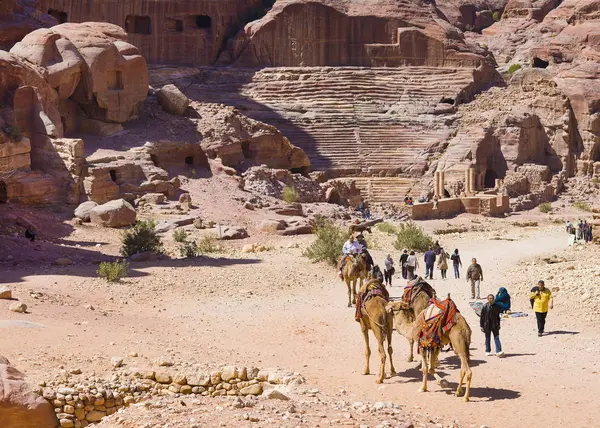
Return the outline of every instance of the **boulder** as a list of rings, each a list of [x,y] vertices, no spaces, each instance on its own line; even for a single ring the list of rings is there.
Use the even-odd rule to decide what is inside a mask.
[[[226,226],[220,228],[218,227],[214,229],[214,233],[218,236],[223,240],[227,240],[242,239],[246,238],[249,236],[247,232],[244,228],[237,226]]]
[[[97,206],[99,205],[96,202],[92,201],[87,201],[82,203],[75,209],[74,214],[75,217],[80,219],[84,221],[90,221],[90,214],[91,210]]]
[[[266,219],[261,222],[258,229],[262,232],[273,233],[283,230],[287,227],[287,223],[283,220],[271,219]]]
[[[165,203],[165,195],[161,193],[147,193],[140,198],[138,204],[142,204],[144,203],[156,205]]]
[[[106,203],[93,208],[90,213],[90,219],[92,223],[105,227],[121,227],[130,225],[135,223],[136,219],[136,212],[132,205],[123,199],[118,199]]]
[[[71,259],[67,258],[57,258],[52,264],[56,266],[65,266],[72,265],[73,263],[73,261]]]
[[[310,225],[297,225],[295,226],[291,226],[280,232],[279,234],[283,236],[301,235],[304,234],[312,234],[313,232],[313,227]]]
[[[157,233],[162,233],[184,226],[193,224],[195,220],[193,217],[184,217],[184,218],[173,220],[165,220],[160,223],[154,228]]]
[[[157,94],[157,100],[164,110],[174,115],[182,116],[188,107],[189,107],[190,101],[175,85],[171,84],[162,87]]]
[[[137,262],[156,261],[158,257],[158,256],[155,252],[149,251],[145,251],[147,252],[138,253],[133,255],[128,258],[132,262]]]
[[[26,313],[27,309],[27,305],[21,302],[14,302],[16,303],[12,303],[9,307],[9,310],[13,312],[20,313]]]
[[[8,360],[0,356],[0,419],[2,428],[21,428],[25,427],[48,428],[56,428],[59,423],[52,405],[46,400],[32,392],[24,380],[24,375],[16,369],[10,365]]]
[[[11,289],[5,286],[0,286],[0,299],[12,299],[12,293]]]
[[[290,397],[288,397],[280,391],[276,389],[269,389],[262,394],[263,397],[267,399],[275,399],[284,401],[288,401]]]

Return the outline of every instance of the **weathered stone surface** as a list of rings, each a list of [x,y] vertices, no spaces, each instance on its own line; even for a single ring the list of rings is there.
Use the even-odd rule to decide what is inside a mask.
[[[162,87],[157,93],[157,98],[160,105],[169,113],[180,116],[184,114],[190,103],[189,98],[184,94],[173,84],[169,84]]]
[[[4,50],[8,50],[28,33],[42,27],[50,27],[57,24],[57,20],[53,17],[41,11],[37,2],[32,2],[25,0],[3,0],[0,6],[0,49]]]
[[[223,227],[218,227],[213,230],[213,233],[222,240],[226,240],[243,239],[248,237],[248,233],[245,228],[237,226],[221,226]]]
[[[96,202],[92,201],[86,201],[81,204],[76,208],[74,212],[74,216],[84,221],[90,221],[90,214],[91,210],[97,206],[99,205]]]
[[[11,299],[12,297],[12,290],[6,286],[0,286],[0,299]]]
[[[287,223],[283,220],[271,219],[267,219],[260,222],[259,229],[261,232],[274,233],[278,231],[283,230],[287,227]]]
[[[129,257],[129,260],[133,262],[139,262],[156,261],[158,257],[158,256],[155,252],[149,251],[145,251],[147,252],[138,253],[133,255]]]
[[[293,188],[296,195],[297,202],[317,202],[321,201],[323,192],[319,184],[313,180],[300,174],[294,174],[287,170],[281,169],[271,169],[263,165],[256,167],[251,167],[243,174],[244,184],[244,189],[250,191],[265,195],[279,198],[283,198],[284,188]],[[298,210],[303,210],[299,204],[285,207],[285,209],[293,208],[293,212],[286,215],[295,215],[299,214]]]
[[[92,223],[106,227],[121,227],[133,224],[136,220],[136,211],[128,202],[123,199],[118,199],[120,200],[111,201],[93,208],[90,214],[90,219]]]
[[[147,193],[141,197],[138,203],[140,204],[147,203],[156,205],[165,203],[165,195],[161,193]]]
[[[243,396],[250,395],[258,395],[262,394],[263,390],[261,383],[257,383],[253,385],[250,385],[241,389],[240,390],[240,395],[245,395]]]
[[[9,361],[3,357],[0,357],[0,420],[3,428],[20,428],[30,426],[38,428],[56,428],[59,423],[51,404],[41,397],[31,392],[24,380],[24,375],[10,365]]]
[[[21,302],[16,302],[11,304],[10,303],[9,309],[10,311],[18,313],[25,313],[27,310],[27,305]]]
[[[58,266],[65,266],[72,265],[73,263],[73,261],[71,259],[67,258],[58,258],[51,264]]]
[[[277,389],[269,389],[262,394],[262,396],[268,399],[274,399],[287,401],[290,398],[288,397]]]

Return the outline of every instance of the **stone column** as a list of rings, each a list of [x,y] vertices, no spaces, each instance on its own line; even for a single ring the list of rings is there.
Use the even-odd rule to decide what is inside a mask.
[[[442,171],[440,173],[440,198],[444,198],[445,196],[445,173],[446,172]]]
[[[434,175],[434,196],[440,197],[440,187],[441,173],[440,171],[436,171]]]
[[[476,185],[477,187],[476,181],[476,177],[475,170],[473,167],[469,167],[468,171],[469,173],[469,182],[470,186],[469,191],[472,195],[476,193]]]

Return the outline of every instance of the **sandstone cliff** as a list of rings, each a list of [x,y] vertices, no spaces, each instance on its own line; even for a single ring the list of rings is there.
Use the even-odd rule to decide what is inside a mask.
[[[0,49],[8,50],[17,42],[21,40],[28,33],[42,27],[50,27],[58,23],[56,19],[50,15],[44,13],[39,9],[36,1],[26,0],[2,0],[0,7]]]

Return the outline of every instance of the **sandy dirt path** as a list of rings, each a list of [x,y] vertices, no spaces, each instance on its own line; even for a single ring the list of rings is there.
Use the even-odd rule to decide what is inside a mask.
[[[54,372],[54,367],[81,368],[85,374],[107,372],[111,356],[138,352],[140,357],[125,361],[131,367],[152,366],[157,357],[166,356],[176,363],[175,369],[194,363],[236,363],[288,368],[305,374],[309,383],[329,392],[345,396],[348,401],[393,401],[404,405],[407,410],[439,416],[447,423],[458,421],[461,425],[514,426],[594,426],[600,415],[596,397],[600,390],[598,371],[599,350],[598,332],[561,320],[559,295],[556,300],[557,310],[548,316],[548,336],[538,338],[528,300],[512,302],[515,309],[530,312],[530,317],[503,320],[501,336],[507,358],[485,357],[477,316],[468,305],[469,287],[465,280],[440,280],[438,270],[433,284],[441,295],[450,292],[473,329],[472,358],[473,376],[472,403],[464,403],[432,382],[430,393],[417,394],[421,376],[416,362],[406,363],[408,342],[396,333],[393,339],[397,375],[381,385],[375,385],[375,376],[362,376],[364,345],[353,309],[346,308],[346,287],[325,265],[309,265],[298,249],[287,249],[245,259],[203,260],[196,262],[161,262],[159,266],[135,265],[134,277],[121,284],[109,285],[93,277],[93,267],[72,267],[69,276],[54,270],[43,275],[16,270],[6,273],[5,283],[13,277],[23,280],[14,285],[18,295],[25,296],[28,289],[45,293],[45,301],[30,300],[31,315],[8,314],[8,319],[35,322],[46,326],[40,329],[4,328],[0,337],[1,352],[36,380]],[[565,247],[565,235],[554,229],[545,229],[518,241],[460,240],[460,249],[464,261],[476,256],[485,270],[482,295],[504,286],[511,290],[510,278],[503,277],[503,270],[524,256],[550,252]],[[454,387],[458,374],[458,357],[442,353],[441,370]],[[374,373],[378,359],[373,336],[371,366]],[[402,288],[397,275],[392,295],[400,295]],[[376,261],[383,262],[384,251],[373,251]],[[451,238],[443,241],[449,251],[455,247]],[[95,310],[86,309],[86,304],[94,305]]]

